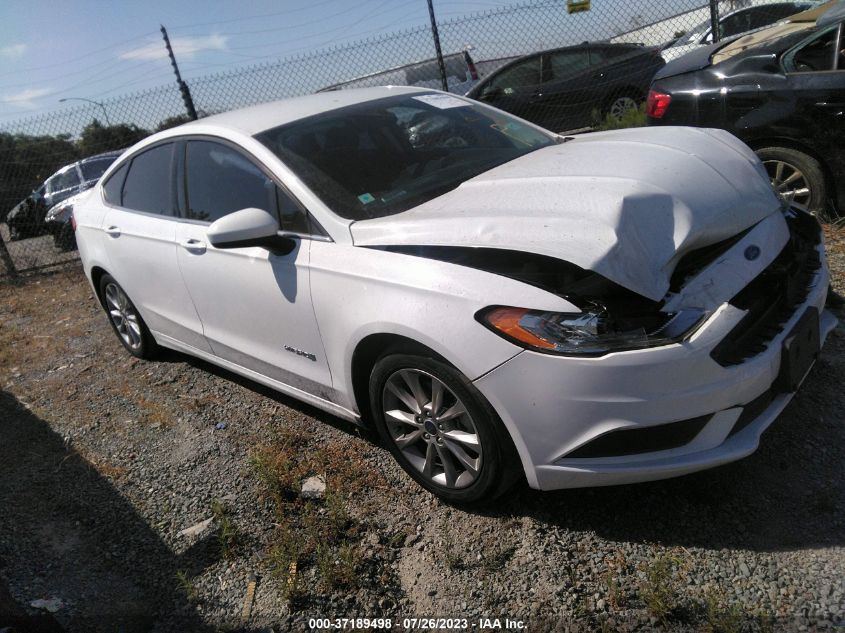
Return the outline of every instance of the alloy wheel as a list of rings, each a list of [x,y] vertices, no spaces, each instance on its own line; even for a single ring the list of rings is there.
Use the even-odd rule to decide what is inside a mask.
[[[793,165],[781,160],[772,159],[763,162],[776,192],[796,207],[804,211],[808,210],[812,196],[812,192],[808,184],[807,179],[803,172]]]
[[[479,433],[465,405],[446,384],[434,376],[421,370],[408,368],[395,371],[386,381],[382,396],[384,418],[391,439],[410,463],[429,480],[438,485],[456,489],[469,487],[480,475],[482,464],[482,448]]]
[[[107,283],[105,290],[105,297],[109,316],[118,334],[129,348],[133,350],[139,350],[142,343],[141,329],[138,315],[133,306],[126,295],[116,283]]]
[[[632,97],[618,97],[611,105],[609,112],[612,118],[616,120],[620,120],[629,112],[637,108],[637,103]]]

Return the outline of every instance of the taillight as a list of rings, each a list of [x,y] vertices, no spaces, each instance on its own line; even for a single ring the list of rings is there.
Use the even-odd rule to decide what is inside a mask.
[[[73,231],[75,232],[77,228],[77,226],[76,221],[74,216],[71,212],[70,223]]]
[[[472,58],[469,54],[468,51],[464,51],[464,58],[468,68],[472,80],[479,80],[479,75],[476,66]]]
[[[649,91],[646,108],[646,113],[648,117],[659,119],[664,116],[672,100],[672,96],[652,89]]]

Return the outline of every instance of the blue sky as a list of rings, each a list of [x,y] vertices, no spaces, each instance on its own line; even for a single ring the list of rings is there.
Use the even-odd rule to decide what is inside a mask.
[[[103,100],[174,81],[158,27],[163,23],[168,29],[183,75],[186,79],[297,54],[428,23],[426,0],[252,0],[248,2],[179,0],[107,1],[101,0],[1,0],[0,5],[0,123],[55,110],[74,102],[58,103],[61,98],[82,98]],[[433,0],[438,17],[443,20],[512,4],[511,0]],[[594,5],[612,6],[620,16],[650,11],[654,4],[643,0],[594,0]],[[665,12],[666,5],[697,5],[703,0],[671,0],[658,3]],[[586,20],[590,18],[572,16],[573,20]]]

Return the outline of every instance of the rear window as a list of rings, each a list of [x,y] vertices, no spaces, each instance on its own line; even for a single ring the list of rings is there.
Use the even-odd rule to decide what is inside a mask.
[[[107,203],[117,206],[122,206],[122,190],[128,166],[128,160],[116,170],[108,179],[103,186],[104,197]]]
[[[85,181],[98,180],[113,162],[118,158],[116,157],[103,158],[86,161],[81,163],[80,166]]]

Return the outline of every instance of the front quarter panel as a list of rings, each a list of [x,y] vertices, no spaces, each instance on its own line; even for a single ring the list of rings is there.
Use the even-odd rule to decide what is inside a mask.
[[[409,338],[428,347],[449,361],[469,379],[474,380],[519,353],[521,349],[490,331],[474,319],[476,311],[491,305],[507,305],[552,311],[579,312],[571,303],[545,291],[511,279],[463,266],[377,249],[314,241],[311,252],[311,278],[313,303],[331,370],[338,403],[351,409],[359,409],[361,404],[355,402],[352,384],[351,366],[353,354],[359,342],[371,334],[395,334]]]

